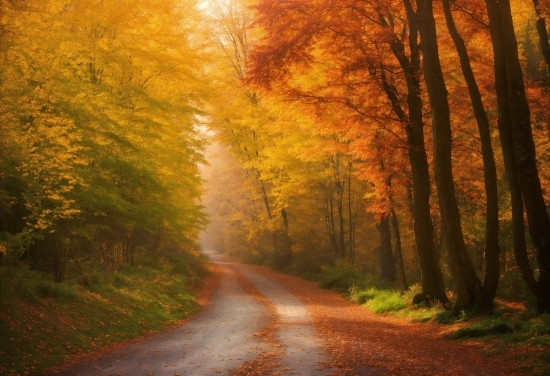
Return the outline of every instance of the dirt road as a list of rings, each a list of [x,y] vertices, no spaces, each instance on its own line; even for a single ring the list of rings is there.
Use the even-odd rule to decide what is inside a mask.
[[[52,375],[86,376],[115,375],[256,375],[361,375],[521,375],[521,365],[513,361],[511,354],[501,353],[488,357],[482,354],[490,344],[453,341],[445,338],[446,327],[435,323],[419,324],[389,316],[376,315],[363,308],[348,302],[341,295],[319,288],[315,283],[270,271],[265,268],[231,262],[212,252],[210,257],[217,266],[219,286],[210,297],[210,303],[202,313],[185,324],[106,353],[96,360],[80,364],[58,371]]]
[[[54,374],[87,376],[112,375],[195,375],[200,376],[245,374],[259,371],[263,368],[269,374],[292,375],[324,375],[329,374],[325,367],[328,360],[316,335],[312,320],[306,306],[281,284],[252,270],[243,265],[229,262],[214,253],[210,253],[211,260],[218,265],[221,272],[221,283],[211,298],[211,302],[204,312],[184,325],[163,332],[108,353],[93,361],[76,365]]]

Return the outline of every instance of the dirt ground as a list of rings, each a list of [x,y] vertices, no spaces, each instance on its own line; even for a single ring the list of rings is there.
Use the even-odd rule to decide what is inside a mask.
[[[305,281],[299,278],[274,272],[262,267],[248,266],[256,271],[278,281],[305,303],[310,311],[314,320],[315,326],[323,339],[325,351],[329,354],[329,364],[337,375],[506,375],[521,375],[520,365],[513,361],[509,353],[487,356],[483,354],[492,345],[471,341],[458,341],[444,338],[450,327],[432,322],[423,324],[410,322],[410,320],[375,314],[359,306],[349,302],[340,294],[318,287],[316,283]]]
[[[450,327],[434,323],[417,324],[405,319],[373,314],[366,309],[349,302],[340,294],[320,288],[314,283],[295,277],[274,272],[262,267],[239,264],[212,253],[212,273],[198,293],[198,300],[205,308],[202,313],[183,322],[174,328],[102,351],[86,359],[75,360],[71,364],[56,370],[52,375],[263,375],[508,375],[521,375],[520,364],[515,363],[508,352],[489,356],[484,355],[490,344],[471,341],[455,341],[444,338]]]

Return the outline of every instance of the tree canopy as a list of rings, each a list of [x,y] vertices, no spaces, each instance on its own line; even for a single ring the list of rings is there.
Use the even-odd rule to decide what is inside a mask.
[[[548,214],[549,158],[548,63],[547,2],[510,0],[383,0],[363,1],[331,0],[213,0],[209,1],[143,0],[12,0],[0,2],[0,112],[0,248],[10,261],[36,265],[44,257],[60,261],[92,256],[114,269],[121,262],[133,263],[137,248],[169,253],[172,248],[195,253],[199,235],[211,218],[210,237],[213,246],[242,258],[313,277],[329,266],[356,269],[393,287],[419,283],[423,291],[417,299],[428,304],[454,304],[455,311],[472,308],[491,312],[500,280],[510,273],[521,275],[542,313],[550,311],[550,220]],[[215,152],[204,155],[209,143]]]
[[[278,207],[291,249],[285,252],[276,241],[269,248],[288,256],[290,265],[316,264],[305,250],[312,248],[329,259],[347,258],[364,269],[375,256],[382,279],[395,281],[395,264],[400,261],[400,273],[421,281],[424,301],[448,303],[449,288],[456,296],[455,310],[468,309],[491,310],[502,268],[511,258],[500,249],[514,249],[514,260],[538,301],[538,310],[548,311],[547,259],[549,255],[546,166],[548,113],[537,104],[548,96],[545,48],[548,39],[544,24],[546,9],[544,4],[505,0],[434,2],[427,0],[364,1],[314,0],[287,1],[261,0],[246,9],[246,3],[226,2],[210,15],[218,25],[224,25],[219,52],[230,68],[238,66],[233,83],[226,81],[224,90],[245,101],[228,103],[222,111],[239,111],[238,117],[213,112],[211,126],[256,182],[258,193],[263,195],[270,220]],[[322,241],[323,246],[304,236],[308,230]],[[372,242],[372,229],[379,233],[379,242]],[[447,274],[452,275],[453,284],[443,283]],[[325,228],[314,225],[325,221]]]
[[[199,202],[202,190],[198,164],[203,161],[204,142],[199,119],[203,112],[203,103],[208,97],[208,81],[204,73],[204,62],[209,59],[199,33],[200,13],[192,1],[28,1],[2,2],[3,26],[3,47],[1,73],[2,118],[0,125],[3,134],[0,161],[2,168],[0,179],[2,198],[1,224],[2,240],[10,253],[24,252],[27,245],[46,236],[73,240],[98,244],[110,239],[131,237],[140,232],[155,235],[162,234],[180,242],[193,243],[207,219]]]

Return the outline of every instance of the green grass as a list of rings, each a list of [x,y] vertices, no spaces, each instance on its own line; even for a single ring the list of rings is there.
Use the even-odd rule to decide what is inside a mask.
[[[395,311],[399,311],[407,307],[407,305],[404,301],[400,292],[396,291],[385,290],[381,290],[374,298],[367,301],[366,306],[372,311],[376,313],[382,313]]]
[[[402,295],[400,292],[391,290],[382,290],[374,288],[370,288],[366,290],[361,290],[354,286],[350,290],[350,299],[359,304],[364,305],[372,311],[376,313],[382,313],[402,310],[407,307]]]
[[[75,273],[74,277],[61,284],[52,282],[50,275],[22,268],[0,267],[0,359],[0,375],[42,374],[46,369],[63,361],[71,354],[91,351],[113,343],[163,329],[198,311],[199,307],[191,292],[198,276],[181,265],[175,267],[167,262],[158,261],[149,266],[135,267],[126,267],[114,274],[100,270],[96,265],[84,265],[85,270],[95,270],[89,273]]]
[[[402,295],[399,291],[383,290],[375,288],[360,289],[354,286],[348,291],[350,300],[367,308],[376,313],[384,313],[388,312],[395,316],[422,323],[435,321],[450,328],[456,328],[449,331],[448,337],[457,340],[464,340],[489,341],[492,345],[487,347],[493,353],[510,350],[523,365],[525,374],[534,375],[550,375],[550,314],[540,315],[535,312],[533,308],[526,308],[519,304],[510,304],[505,301],[496,301],[494,312],[490,314],[481,314],[463,311],[457,316],[442,306],[437,304],[428,308],[424,303],[417,305],[412,305],[412,297],[421,290],[418,286],[414,286]]]
[[[335,264],[331,266],[324,266],[321,268],[320,281],[321,287],[328,288],[341,292],[345,292],[353,286],[364,286],[364,279],[360,272],[347,260],[337,260]]]
[[[449,338],[460,340],[464,339],[490,342],[493,353],[508,349],[512,349],[517,361],[520,361],[526,374],[533,375],[550,375],[550,314],[538,315],[533,310],[513,311],[505,307],[498,307],[493,314],[473,317],[470,324],[448,334]]]

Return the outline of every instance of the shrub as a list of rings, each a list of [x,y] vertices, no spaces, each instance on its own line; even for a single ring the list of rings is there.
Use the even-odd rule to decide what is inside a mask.
[[[513,270],[505,273],[505,275],[500,278],[497,290],[497,296],[504,299],[514,301],[523,302],[532,307],[536,307],[536,299],[533,293],[530,291],[518,270]]]
[[[403,309],[407,307],[407,305],[403,299],[401,293],[397,291],[385,290],[381,290],[371,299],[367,301],[366,306],[371,310],[376,313],[382,313],[392,311],[398,311]]]
[[[112,277],[112,284],[114,287],[119,288],[127,287],[128,284],[126,279],[124,275],[121,273],[114,273]]]
[[[462,323],[467,322],[477,317],[480,317],[480,312],[473,311],[469,310],[462,310],[458,311],[447,309],[436,314],[435,319],[438,323],[445,324],[449,324]]]
[[[35,287],[37,297],[38,296],[42,298],[53,297],[55,296],[55,292],[53,284],[47,281],[37,281]]]
[[[537,336],[550,336],[550,314],[542,314],[538,315],[527,322],[527,328],[532,335]]]
[[[19,274],[15,279],[14,284],[16,295],[23,300],[29,303],[34,303],[38,302],[38,297],[37,299],[36,292],[35,281],[31,279],[26,278],[26,275]]]
[[[398,311],[407,307],[408,305],[400,292],[393,290],[383,290],[372,287],[366,290],[362,290],[353,285],[350,289],[350,300],[359,304],[365,304],[372,311],[376,313],[382,313],[392,311]]]
[[[97,274],[91,274],[90,277],[90,283],[95,285],[99,285],[101,282],[100,276]]]
[[[467,327],[460,329],[456,332],[449,337],[456,339],[465,338],[476,338],[483,337],[491,335],[497,335],[501,334],[512,333],[513,329],[509,325],[505,323],[501,323],[486,327],[478,326]]]
[[[36,295],[42,298],[54,298],[58,301],[74,300],[78,298],[78,293],[74,290],[73,286],[66,283],[56,283],[51,281],[43,280],[38,280],[35,285]]]
[[[352,286],[350,289],[350,300],[355,303],[360,304],[364,304],[368,301],[376,297],[379,292],[380,291],[374,288],[370,288],[367,290],[362,290],[358,288],[356,287],[358,286]]]
[[[334,266],[325,266],[321,268],[321,278],[320,285],[325,288],[330,288],[341,292],[345,292],[349,290],[351,286],[355,286],[364,287],[364,280],[359,271],[353,267],[353,266],[348,260],[337,260]]]
[[[92,273],[94,274],[85,273],[78,279],[78,283],[83,286],[87,287],[91,287],[93,285],[99,285],[101,281],[100,277],[98,274]]]

